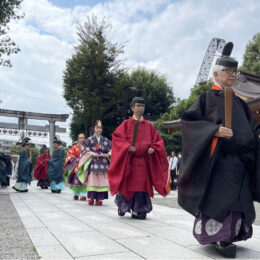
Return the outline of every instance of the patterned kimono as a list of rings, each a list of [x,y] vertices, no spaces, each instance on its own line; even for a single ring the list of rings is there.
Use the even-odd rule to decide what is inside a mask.
[[[93,157],[88,167],[87,172],[86,184],[88,193],[88,199],[95,199],[98,201],[103,200],[108,198],[109,185],[108,181],[107,172],[109,168],[109,160],[101,155],[106,154],[110,152],[111,148],[111,141],[101,135],[98,139],[95,134],[87,139],[86,138],[85,143],[87,150],[93,153],[98,153],[101,157]]]
[[[85,148],[85,146],[78,144],[77,144],[73,146],[68,150],[66,159],[65,164],[65,177],[66,181],[70,184],[70,188],[73,192],[73,195],[76,196],[82,197],[86,197],[86,192],[87,190],[86,185],[81,182],[77,175],[79,167],[79,160],[84,152]]]

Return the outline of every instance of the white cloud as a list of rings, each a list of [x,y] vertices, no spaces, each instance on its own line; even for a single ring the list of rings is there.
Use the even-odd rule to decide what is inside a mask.
[[[19,54],[11,56],[14,68],[0,68],[0,83],[2,88],[16,94],[15,99],[9,94],[0,91],[0,97],[4,102],[1,106],[5,108],[51,113],[68,113],[69,111],[62,96],[62,74],[65,67],[65,60],[71,57],[73,45],[77,45],[76,25],[83,22],[88,15],[95,14],[101,20],[105,15],[113,26],[113,33],[110,38],[116,42],[126,42],[125,47],[126,66],[131,69],[140,65],[153,69],[166,76],[173,87],[175,95],[182,98],[187,97],[191,88],[195,82],[204,55],[210,41],[214,37],[222,38],[228,41],[234,41],[234,48],[233,55],[241,62],[246,45],[259,30],[260,18],[260,2],[256,0],[234,0],[228,1],[220,0],[182,0],[178,1],[162,0],[122,0],[108,1],[102,4],[98,2],[94,7],[84,6],[77,6],[72,9],[58,7],[52,4],[50,0],[24,0],[23,7],[25,18],[12,24],[12,35],[16,42],[22,50]],[[39,99],[26,98],[18,95],[37,97]],[[46,101],[41,103],[39,98]]]

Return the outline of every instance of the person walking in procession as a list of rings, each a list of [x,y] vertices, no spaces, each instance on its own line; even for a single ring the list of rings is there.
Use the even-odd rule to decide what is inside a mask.
[[[66,181],[70,184],[70,188],[73,192],[73,199],[76,200],[80,199],[82,201],[86,201],[87,193],[87,188],[85,184],[81,182],[78,176],[79,164],[79,162],[82,156],[86,150],[86,146],[84,144],[84,140],[86,139],[85,134],[82,133],[78,135],[78,138],[77,143],[68,150],[66,159],[65,164],[65,177]]]
[[[12,188],[18,192],[28,192],[28,183],[30,186],[30,184],[32,180],[31,171],[32,173],[32,164],[30,159],[29,158],[27,153],[29,149],[29,144],[27,141],[23,143],[22,148],[22,149],[19,154],[19,158],[17,174],[17,180],[16,184]]]
[[[34,177],[38,180],[37,185],[41,187],[41,189],[48,189],[49,185],[50,185],[49,181],[47,177],[49,160],[51,159],[51,154],[50,156],[49,151],[45,144],[42,148],[42,153],[38,156],[34,169]]]
[[[5,154],[5,153],[0,152],[0,186],[3,188],[7,188],[7,186],[10,186],[10,178],[12,175],[12,165],[11,158],[10,156]]]
[[[116,194],[115,202],[118,207],[118,212],[119,216],[124,216],[126,212],[132,212],[132,218],[141,219],[146,219],[146,214],[152,211],[152,205],[150,197],[154,196],[153,186],[157,192],[163,196],[167,195],[169,191],[166,185],[170,182],[169,169],[169,165],[163,141],[155,127],[149,122],[144,119],[143,116],[145,109],[144,99],[140,97],[135,97],[132,101],[131,108],[133,112],[133,116],[129,119],[124,121],[115,131],[112,136],[112,154],[110,167],[108,173],[111,192],[112,195]]]
[[[204,92],[198,99],[182,116],[182,142],[183,146],[182,155],[183,162],[178,191],[178,201],[181,207],[196,217],[194,225],[193,234],[200,244],[213,244],[219,254],[225,257],[234,258],[236,254],[236,247],[233,242],[244,240],[252,237],[252,225],[255,219],[255,212],[253,200],[260,201],[260,165],[259,136],[260,128],[246,103],[237,96],[232,94],[232,87],[236,81],[238,62],[230,56],[233,47],[233,43],[228,43],[223,51],[222,57],[218,58],[213,69],[214,83],[211,90]]]
[[[88,152],[85,157],[89,157],[85,166],[86,170],[85,173],[86,179],[85,183],[87,188],[88,194],[87,193],[88,199],[88,204],[93,206],[95,201],[96,201],[95,205],[101,206],[104,199],[108,199],[109,184],[107,174],[109,168],[111,147],[111,141],[107,138],[101,135],[103,128],[101,120],[97,120],[94,125],[94,134],[86,139],[84,143]],[[81,158],[85,161],[87,159]]]
[[[59,140],[55,137],[54,141],[53,142],[54,147],[54,151],[52,156],[49,162],[48,172],[47,175],[48,179],[50,182],[50,188],[52,193],[61,193],[61,190],[65,190],[65,186],[63,182],[64,168],[64,151],[61,146],[61,141]]]
[[[175,152],[174,151],[171,153],[171,157],[169,163],[171,178],[171,190],[176,190],[177,186],[177,167],[178,159]]]

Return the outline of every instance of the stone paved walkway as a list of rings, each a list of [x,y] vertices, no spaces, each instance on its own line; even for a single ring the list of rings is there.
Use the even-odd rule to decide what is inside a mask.
[[[19,216],[10,199],[8,192],[5,190],[1,189],[0,194],[0,259],[40,259],[33,244]]]
[[[77,201],[73,201],[71,193],[69,189],[60,194],[53,194],[48,190],[42,190],[37,188],[33,182],[28,193],[17,193],[10,191],[10,196],[33,243],[39,255],[43,259],[216,259],[221,258],[215,253],[215,249],[210,246],[200,246],[192,235],[193,217],[182,210],[158,205],[154,205],[154,209],[148,216],[147,220],[143,221],[131,219],[129,214],[122,218],[117,215],[117,211],[112,198],[106,201],[102,207],[92,206],[88,206],[87,202]],[[253,238],[247,241],[237,243],[238,247],[237,256],[238,259],[260,259],[260,227],[255,225]]]

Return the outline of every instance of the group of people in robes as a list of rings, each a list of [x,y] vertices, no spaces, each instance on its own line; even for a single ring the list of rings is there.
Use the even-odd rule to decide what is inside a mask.
[[[111,141],[101,135],[103,128],[101,120],[97,120],[93,125],[94,132],[92,136],[86,138],[84,134],[79,134],[77,143],[68,150],[65,166],[65,174],[67,181],[70,185],[70,187],[73,192],[73,200],[79,200],[85,201],[88,197],[88,204],[100,206],[103,204],[103,200],[108,199],[109,183],[107,173],[109,168],[111,153]]]
[[[182,155],[178,191],[178,204],[195,217],[193,235],[201,245],[212,244],[222,256],[232,258],[236,257],[236,247],[233,242],[245,240],[251,237],[253,232],[252,225],[255,219],[254,201],[260,202],[260,160],[260,126],[256,121],[247,104],[240,98],[232,93],[227,97],[228,93],[236,81],[238,62],[230,56],[232,49],[228,43],[213,69],[214,84],[211,89],[201,94],[197,100],[182,116]],[[102,135],[103,126],[100,120],[95,122],[93,135],[87,138],[83,134],[79,134],[77,143],[68,150],[65,162],[65,178],[73,192],[73,200],[89,201],[87,204],[101,206],[104,199],[108,199],[108,191],[115,195],[115,202],[118,208],[118,214],[121,218],[127,213],[131,213],[132,218],[143,220],[152,209],[151,198],[154,194],[154,189],[163,196],[167,195],[171,188],[171,182],[170,169],[163,141],[155,127],[143,117],[145,106],[144,100],[140,97],[136,97],[132,100],[131,109],[134,115],[116,128],[112,135],[112,142]],[[51,159],[40,158],[39,164],[44,170],[44,174],[38,177],[40,186],[47,187],[43,176],[47,175],[52,192],[59,192],[64,189],[63,174],[64,152],[56,141],[55,150]],[[20,153],[21,163],[19,160],[18,180],[14,188],[20,191],[25,191],[32,178],[28,175],[31,163],[26,153],[26,143]],[[49,159],[48,170],[44,167]]]
[[[152,210],[152,205],[150,197],[153,197],[153,187],[162,195],[165,196],[169,193],[169,185],[170,179],[168,162],[163,141],[154,126],[143,118],[145,107],[144,100],[138,96],[132,100],[131,108],[133,112],[133,117],[123,122],[115,131],[112,136],[112,142],[102,135],[103,126],[101,121],[96,121],[93,127],[94,131],[93,135],[85,139],[85,134],[79,134],[77,143],[68,150],[65,166],[65,178],[73,192],[73,199],[85,201],[88,198],[88,205],[94,205],[101,206],[104,199],[108,198],[109,189],[112,195],[116,194],[115,202],[118,207],[118,215],[123,216],[128,212],[132,213],[132,218],[141,219],[146,219],[146,215]]]
[[[34,169],[34,176],[38,181],[37,186],[39,186],[43,189],[47,189],[50,187],[51,193],[59,193],[66,188],[63,181],[64,169],[64,151],[61,146],[61,141],[55,137],[53,143],[54,147],[54,151],[52,157],[49,153],[48,148],[44,145],[42,148],[42,153],[38,157]],[[31,159],[28,155],[29,147],[29,142],[27,141],[22,144],[22,149],[19,154],[17,174],[17,180],[15,184],[12,188],[18,192],[28,192],[28,187],[32,180],[32,166]]]

